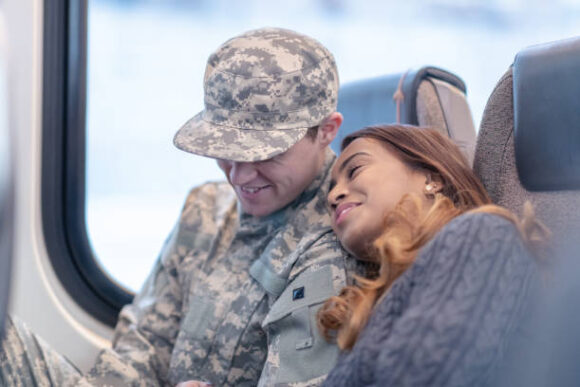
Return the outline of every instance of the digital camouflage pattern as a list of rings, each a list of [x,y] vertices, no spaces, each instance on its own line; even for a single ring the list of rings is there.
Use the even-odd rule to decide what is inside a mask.
[[[8,320],[6,337],[0,349],[0,381],[2,385],[79,386],[172,386],[182,381],[197,380],[210,382],[217,386],[318,386],[336,361],[337,347],[321,339],[314,316],[322,303],[341,289],[359,266],[345,256],[332,232],[325,204],[329,181],[329,170],[336,156],[328,149],[324,167],[307,189],[286,207],[266,217],[258,218],[243,213],[238,206],[235,193],[227,183],[210,183],[193,190],[188,197],[180,218],[150,276],[133,302],[121,311],[111,349],[102,350],[91,372],[83,375],[67,360],[53,351],[17,320]],[[338,78],[333,56],[315,40],[288,30],[270,28],[252,31],[226,42],[209,59],[205,77],[205,110],[192,119],[176,134],[174,142],[180,149],[207,156],[238,161],[254,161],[267,159],[285,151],[303,137],[309,127],[316,126],[336,109]]]
[[[0,386],[25,386],[38,386],[42,387],[75,385],[80,377],[80,373],[73,364],[52,349],[41,339],[36,336],[21,322],[8,316],[5,323],[5,330],[0,353]]]
[[[295,329],[304,330],[304,335],[311,336],[316,343],[309,348],[297,349],[295,341],[290,344],[297,357],[307,356],[309,349],[317,351],[321,358],[315,366],[317,373],[310,378],[318,378],[328,372],[336,360],[337,350],[321,338],[315,325],[309,324],[321,302],[341,289],[346,283],[345,270],[346,258],[336,241],[325,205],[326,188],[329,182],[329,170],[334,158],[329,149],[324,169],[306,190],[293,202],[283,209],[265,218],[258,218],[242,213],[238,208],[235,193],[227,183],[211,183],[193,190],[187,199],[180,221],[167,243],[154,271],[133,303],[122,311],[111,350],[104,350],[86,380],[93,385],[172,385],[189,379],[208,381],[217,386],[270,386],[281,383],[281,369],[292,366],[292,358],[288,364],[279,363],[276,354],[289,348],[279,348],[280,338]],[[303,277],[324,269],[332,286],[329,294],[319,294],[316,287],[305,286],[305,297],[294,301],[280,297]],[[290,311],[273,317],[269,314],[281,303],[300,303],[304,300],[312,301],[307,319],[294,318]],[[296,375],[297,380],[283,380],[282,384],[307,381],[300,374],[284,370],[285,376]],[[276,371],[262,373],[263,369]]]
[[[175,135],[174,142],[177,147],[188,152],[215,158],[248,162],[268,159],[287,150],[304,136],[308,128],[319,124],[336,109],[339,83],[337,68],[332,54],[316,40],[289,30],[274,28],[265,28],[247,32],[224,43],[208,60],[204,80],[204,99],[205,109],[187,122]]]
[[[211,382],[216,386],[314,386],[320,384],[335,362],[338,349],[321,338],[315,323],[315,315],[323,301],[343,288],[355,261],[345,256],[331,230],[325,200],[334,155],[328,149],[324,168],[308,188],[288,206],[265,218],[257,218],[240,212],[233,189],[226,183],[210,183],[193,190],[188,197],[179,221],[167,242],[152,273],[133,302],[122,310],[111,349],[105,349],[99,354],[94,368],[81,379],[77,370],[65,359],[54,353],[29,331],[9,326],[7,341],[0,352],[0,376],[34,380],[30,383],[6,383],[1,385],[82,386],[170,386],[191,379]],[[293,291],[302,288],[301,296]]]

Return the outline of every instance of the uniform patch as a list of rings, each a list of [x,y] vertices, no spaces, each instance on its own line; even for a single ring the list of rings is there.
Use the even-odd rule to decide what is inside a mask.
[[[300,287],[300,288],[293,289],[292,296],[292,300],[295,301],[293,300],[303,299],[305,294],[305,289],[304,287]]]

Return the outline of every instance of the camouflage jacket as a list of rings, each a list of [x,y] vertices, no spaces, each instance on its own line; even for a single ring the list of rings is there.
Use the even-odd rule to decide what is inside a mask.
[[[320,337],[314,316],[324,300],[337,293],[345,285],[348,262],[331,229],[325,203],[331,165],[335,157],[329,149],[322,172],[296,200],[283,209],[265,218],[258,218],[242,213],[238,207],[235,193],[227,183],[209,183],[193,190],[188,197],[178,223],[169,238],[153,271],[132,304],[122,310],[113,341],[113,348],[101,352],[94,367],[80,384],[150,386],[171,385],[188,380],[203,380],[219,386],[319,385],[335,363],[338,349]]]

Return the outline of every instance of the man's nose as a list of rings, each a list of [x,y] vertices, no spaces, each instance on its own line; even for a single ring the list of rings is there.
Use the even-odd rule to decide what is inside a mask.
[[[248,183],[252,181],[257,175],[257,171],[256,167],[254,163],[242,162],[232,162],[232,166],[229,173],[230,182],[235,185],[243,185]]]

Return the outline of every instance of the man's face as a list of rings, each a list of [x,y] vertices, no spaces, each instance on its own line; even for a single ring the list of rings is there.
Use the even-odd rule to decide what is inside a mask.
[[[238,162],[218,159],[218,165],[223,171],[236,193],[244,211],[249,214],[260,217],[268,215],[284,207],[300,195],[310,184],[318,173],[324,161],[325,146],[321,146],[319,138],[313,139],[305,137],[285,152],[267,160],[256,162]]]

